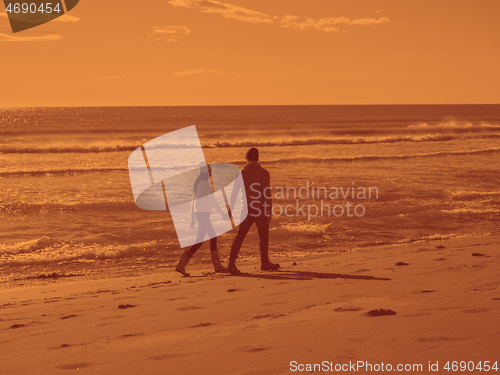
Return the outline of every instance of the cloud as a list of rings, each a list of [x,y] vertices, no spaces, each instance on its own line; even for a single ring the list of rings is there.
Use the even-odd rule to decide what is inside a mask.
[[[176,76],[185,77],[194,75],[207,73],[212,74],[216,74],[221,75],[222,71],[218,69],[194,69],[186,71],[172,73]]]
[[[276,17],[276,20],[279,26],[283,28],[293,29],[300,30],[308,30],[315,29],[320,31],[333,32],[337,33],[341,31],[339,27],[333,26],[334,22],[322,22],[309,18],[302,21],[300,19],[298,16],[287,15],[280,18]]]
[[[382,24],[391,23],[392,21],[387,17],[381,17],[377,19],[373,18],[350,19],[346,23],[346,24],[351,25],[365,25],[369,26]]]
[[[152,31],[149,35],[150,39],[155,41],[160,40],[167,42],[177,42],[181,38],[190,34],[191,30],[185,26],[167,26],[165,27],[152,27]]]
[[[311,18],[307,18],[302,20],[297,16],[287,15],[280,18],[274,17],[279,27],[300,30],[315,30],[327,32],[333,32],[337,33],[342,30],[338,26],[345,25],[364,25],[366,26],[382,24],[391,22],[390,18],[384,17],[377,18],[372,18],[350,19],[346,17],[339,17],[321,18],[316,20]]]
[[[201,12],[219,14],[225,18],[237,20],[245,22],[267,24],[275,24],[282,28],[300,30],[314,30],[337,33],[343,31],[339,26],[359,26],[361,25],[368,26],[391,23],[390,19],[386,17],[374,18],[366,18],[352,19],[345,17],[335,17],[315,19],[309,18],[302,19],[298,16],[288,15],[281,17],[276,16],[272,17],[264,13],[215,0],[169,0],[168,3],[174,6],[195,9]],[[374,10],[375,13],[382,13],[385,9]]]
[[[44,42],[60,40],[62,38],[61,36],[56,34],[52,34],[41,36],[32,36],[20,37],[7,34],[3,33],[0,33],[0,42]]]
[[[107,80],[122,79],[127,77],[125,76],[102,76],[104,77],[99,77],[100,80]]]
[[[35,14],[29,15],[31,14],[24,14],[20,13],[18,14],[11,14],[11,19],[15,19],[17,18],[23,21],[24,22],[30,22],[35,23],[39,22],[39,17]],[[80,18],[67,14],[65,14],[61,16],[50,21],[50,22],[71,23],[77,22],[80,21]],[[9,18],[9,15],[5,12],[1,13],[0,12],[0,17]]]
[[[179,7],[183,7],[195,9],[201,12],[206,13],[218,14],[227,19],[230,19],[257,24],[272,24],[273,22],[272,17],[264,13],[252,10],[242,7],[214,0],[170,0],[169,4]]]

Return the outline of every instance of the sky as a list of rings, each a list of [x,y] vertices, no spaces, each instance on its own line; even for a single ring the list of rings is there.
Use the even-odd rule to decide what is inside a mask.
[[[417,1],[383,0],[151,0],[144,1],[110,0],[82,0],[68,15],[32,29],[13,34],[2,2],[0,5],[0,56],[1,62],[0,107],[49,106],[250,105],[388,104],[455,104],[500,103],[500,2],[496,0],[421,0]]]

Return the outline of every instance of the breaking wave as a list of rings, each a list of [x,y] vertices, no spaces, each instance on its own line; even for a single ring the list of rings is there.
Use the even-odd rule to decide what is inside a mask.
[[[449,141],[462,139],[465,137],[461,136],[440,134],[429,134],[425,135],[402,136],[379,138],[317,138],[291,139],[275,141],[254,141],[250,140],[237,142],[217,142],[210,144],[206,144],[202,147],[211,148],[249,147],[297,146],[324,145],[333,145],[337,144],[341,145],[358,144],[398,143],[407,142],[430,142]],[[467,138],[479,138],[483,139],[488,138],[493,139],[500,138],[500,134],[489,134],[477,136]]]
[[[334,162],[338,161],[343,162],[366,161],[377,160],[398,160],[418,158],[431,157],[453,156],[470,155],[480,155],[500,152],[500,147],[496,148],[492,148],[475,150],[459,151],[448,151],[424,153],[388,155],[370,155],[346,157],[328,157],[324,158],[312,157],[285,158],[281,159],[273,160],[265,163],[298,162]],[[238,164],[238,161],[233,161],[232,163]]]
[[[165,244],[159,243],[155,241],[143,243],[122,244],[76,243],[72,241],[60,241],[47,237],[43,237],[35,240],[11,244],[0,244],[0,266],[16,266],[46,264],[57,264],[66,262],[81,261],[85,262],[112,259],[131,259],[135,261],[139,261],[144,258],[159,257],[164,256],[166,249]]]

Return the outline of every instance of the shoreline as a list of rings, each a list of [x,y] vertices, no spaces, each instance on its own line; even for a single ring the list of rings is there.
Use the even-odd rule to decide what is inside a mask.
[[[42,272],[37,276],[32,276],[24,278],[14,279],[0,283],[0,292],[5,290],[29,288],[42,286],[99,280],[116,279],[150,275],[157,274],[167,274],[172,273],[177,276],[175,269],[176,262],[172,263],[166,263],[153,269],[149,267],[144,269],[131,270],[123,269],[115,269],[111,271],[90,273],[59,275],[59,272],[55,271],[56,276],[48,276],[51,272],[46,273]],[[500,234],[491,233],[487,235],[457,235],[456,237],[419,239],[414,241],[378,244],[352,248],[310,253],[305,252],[295,253],[291,255],[281,255],[272,259],[274,262],[286,264],[287,263],[299,262],[302,260],[315,260],[326,258],[334,257],[344,253],[359,252],[367,252],[376,251],[380,248],[393,247],[397,247],[428,242],[437,242],[441,243],[446,241],[469,240],[499,236]],[[212,266],[209,257],[209,253],[202,255],[205,261],[199,260],[201,253],[188,264],[188,269],[192,270],[196,273],[209,273],[213,272]],[[252,254],[239,261],[237,264],[253,266],[258,270],[260,263],[258,259],[258,254]],[[227,264],[227,258],[230,254],[220,254],[225,256],[220,258],[224,266]],[[226,274],[220,274],[221,277]]]

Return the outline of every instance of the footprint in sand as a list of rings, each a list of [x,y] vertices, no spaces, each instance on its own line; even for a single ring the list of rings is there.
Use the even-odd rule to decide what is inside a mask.
[[[239,350],[247,353],[253,353],[262,352],[270,349],[267,347],[257,346],[255,347],[243,347],[239,348]]]
[[[183,306],[185,307],[180,307],[175,310],[181,311],[185,311],[194,310],[204,309],[202,307],[196,306]]]
[[[126,309],[136,307],[136,305],[126,304],[121,304],[123,305],[119,305],[118,308],[119,309]]]
[[[392,310],[388,309],[375,309],[377,310],[372,310],[367,313],[367,315],[374,317],[385,316],[396,315],[396,312]]]
[[[203,272],[202,275],[204,277],[213,276],[217,276],[217,273],[212,271],[210,272]]]
[[[147,286],[149,287],[156,288],[161,287],[167,284],[171,284],[173,282],[171,281],[166,281],[164,282],[153,282],[148,284]]]
[[[142,333],[134,333],[130,334],[124,334],[120,337],[122,338],[126,338],[138,336],[142,335]]]
[[[51,303],[60,301],[62,299],[59,297],[55,297],[51,298],[45,299],[44,303]]]
[[[167,353],[165,354],[161,354],[153,356],[150,356],[149,359],[160,361],[161,360],[168,360],[174,358],[182,356],[178,354]]]
[[[178,298],[172,298],[166,300],[168,301],[172,301],[186,299],[189,297],[176,297]]]
[[[354,272],[359,273],[369,272],[372,270],[370,269],[362,268],[364,269],[360,269]]]
[[[206,327],[216,325],[213,323],[206,322],[208,323],[201,323],[191,326],[191,328],[195,328]]]
[[[73,314],[71,315],[64,316],[59,319],[62,319],[63,320],[72,318],[80,316],[78,315]]]
[[[283,314],[267,314],[265,315],[260,315],[252,317],[252,319],[266,319],[264,318],[276,319],[287,315]]]
[[[360,311],[363,309],[359,307],[350,306],[346,306],[348,307],[339,307],[333,310],[333,311],[338,312],[347,312]]]

